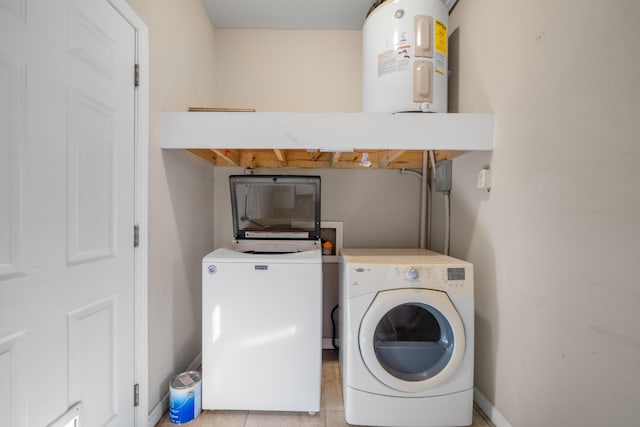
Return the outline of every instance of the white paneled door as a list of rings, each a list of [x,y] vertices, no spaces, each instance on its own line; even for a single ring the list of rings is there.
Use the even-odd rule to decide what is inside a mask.
[[[134,159],[135,99],[134,74],[136,31],[106,0],[0,0],[0,426],[49,426],[80,401],[81,426],[130,426],[134,424]]]

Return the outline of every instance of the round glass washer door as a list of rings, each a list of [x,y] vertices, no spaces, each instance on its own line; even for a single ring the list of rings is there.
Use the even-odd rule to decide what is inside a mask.
[[[465,341],[464,326],[459,314],[445,292],[425,289],[400,289],[379,292],[362,318],[359,334],[360,351],[365,364],[371,373],[384,384],[396,390],[406,392],[419,392],[429,390],[442,384],[450,378],[461,364],[465,349]]]

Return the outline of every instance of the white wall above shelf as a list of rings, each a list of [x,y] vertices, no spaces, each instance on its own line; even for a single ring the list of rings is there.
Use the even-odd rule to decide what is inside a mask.
[[[493,149],[493,118],[492,114],[370,113],[310,113],[248,112],[160,112],[161,138],[161,147],[167,149],[250,149],[317,150],[337,152],[355,150],[457,150],[468,151]]]

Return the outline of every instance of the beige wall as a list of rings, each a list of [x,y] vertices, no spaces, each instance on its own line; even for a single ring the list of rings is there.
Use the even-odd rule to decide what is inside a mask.
[[[349,112],[360,111],[361,75],[361,31],[255,30],[217,29],[216,34],[216,101],[220,107],[254,108],[258,111],[342,111]]]
[[[451,107],[460,112],[493,112],[495,116],[495,151],[491,154],[474,153],[455,159],[452,198],[452,255],[473,261],[476,274],[476,386],[513,426],[637,426],[640,406],[640,280],[635,268],[640,260],[640,150],[640,10],[636,1],[558,1],[461,0],[451,15]],[[474,189],[478,170],[490,164],[496,182],[490,194]]]
[[[161,151],[159,137],[159,111],[184,111],[191,105],[212,105],[214,100],[214,31],[200,0],[127,0],[149,28],[150,60],[150,132],[149,157],[149,411],[153,410],[168,392],[170,377],[187,368],[200,352],[201,342],[201,284],[200,271],[201,259],[212,247],[213,184],[211,167],[181,151]]]

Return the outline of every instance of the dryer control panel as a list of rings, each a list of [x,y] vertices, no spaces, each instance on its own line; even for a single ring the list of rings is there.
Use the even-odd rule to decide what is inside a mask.
[[[439,290],[464,294],[473,293],[472,276],[472,268],[470,264],[464,265],[393,265],[371,264],[348,265],[348,281],[352,297],[382,290],[408,288],[419,288]]]
[[[391,282],[398,282],[396,281],[404,282],[404,285],[426,285],[432,277],[434,268],[417,265],[415,266],[391,266],[389,271],[388,280]]]
[[[473,297],[474,289],[473,265],[468,262],[434,252],[423,249],[342,249],[340,268],[341,274],[340,286],[345,292],[343,297],[350,298],[392,289],[417,288],[438,290],[446,292],[451,296],[455,294],[461,297]]]
[[[415,266],[391,266],[388,277],[389,283],[393,283],[402,282],[406,285],[413,287],[440,289],[444,290],[451,287],[461,287],[465,286],[467,275],[465,267],[433,266],[427,266],[417,265]]]

